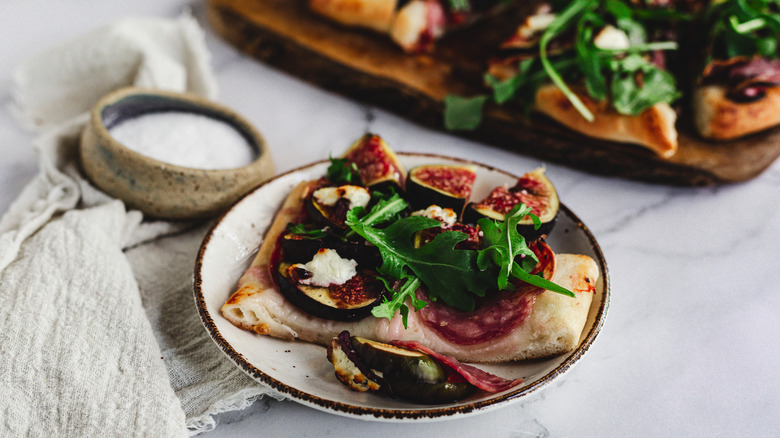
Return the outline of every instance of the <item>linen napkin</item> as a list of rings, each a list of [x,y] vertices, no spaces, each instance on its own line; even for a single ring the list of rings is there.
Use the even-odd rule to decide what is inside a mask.
[[[41,132],[34,143],[39,153],[40,171],[0,221],[0,409],[0,436],[102,436],[107,433],[123,436],[179,436],[213,430],[215,413],[244,408],[269,391],[230,363],[208,337],[197,315],[191,292],[192,273],[196,252],[209,224],[145,220],[139,211],[128,211],[123,203],[94,188],[79,171],[78,156],[79,133],[88,119],[87,112],[102,94],[127,85],[191,92],[214,99],[216,88],[202,31],[192,17],[174,19],[128,19],[94,31],[68,43],[30,58],[14,72],[15,112],[24,124]]]

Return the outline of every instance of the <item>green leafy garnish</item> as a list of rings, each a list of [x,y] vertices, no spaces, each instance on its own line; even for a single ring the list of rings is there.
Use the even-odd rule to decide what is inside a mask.
[[[354,217],[359,218],[361,225],[369,227],[398,219],[401,212],[408,207],[407,203],[398,193],[393,193],[388,197],[380,193],[375,192],[372,197],[380,200],[371,208],[370,212],[366,213],[366,209],[361,206],[356,207],[350,210]],[[356,230],[352,229],[344,236],[350,238],[356,234]]]
[[[749,57],[758,56],[773,59],[778,57],[778,35],[780,35],[780,3],[776,0],[730,0],[728,1],[714,2],[704,13],[705,26],[709,29],[708,41],[711,46],[711,51],[708,55],[707,63],[713,59],[728,59],[739,56]]]
[[[295,224],[289,223],[287,226],[287,230],[292,234],[308,239],[321,239],[327,236],[327,232],[321,229],[308,229],[303,223]]]
[[[422,284],[426,287],[428,296],[435,300],[442,299],[446,304],[464,311],[474,310],[477,297],[483,297],[490,290],[502,290],[508,288],[510,275],[539,287],[572,296],[572,292],[539,276],[529,274],[539,261],[517,230],[517,225],[524,217],[529,216],[531,209],[522,204],[515,206],[506,216],[505,221],[499,222],[485,218],[478,221],[484,235],[483,249],[477,251],[454,248],[457,244],[467,239],[467,234],[456,231],[443,231],[428,243],[419,247],[414,245],[415,235],[422,230],[441,226],[440,221],[420,216],[413,216],[397,219],[397,214],[407,206],[397,194],[387,200],[380,201],[367,214],[360,208],[351,209],[347,214],[346,224],[356,233],[378,248],[382,258],[382,264],[377,270],[391,295],[371,311],[374,316],[391,318],[400,310],[405,327],[409,310],[406,302],[409,298],[416,311],[425,306],[425,302],[417,299],[413,292]],[[388,218],[396,218],[390,225],[384,228],[377,228],[372,225],[386,222]],[[391,283],[397,280],[403,281],[401,288],[394,292]],[[537,227],[541,224],[535,215],[530,215]]]
[[[417,298],[415,292],[421,285],[421,281],[417,278],[413,276],[407,276],[399,290],[393,294],[391,299],[384,297],[383,302],[371,309],[372,315],[378,318],[386,318],[391,321],[397,311],[399,311],[402,317],[402,323],[406,329],[408,326],[408,317],[409,309],[406,303],[407,298],[410,300],[415,310],[419,310],[426,306],[426,302]],[[388,284],[387,279],[380,277],[384,281],[387,289],[392,290]]]
[[[384,198],[380,198],[378,202],[373,206],[368,214],[365,214],[365,207],[354,207],[355,214],[360,217],[363,225],[372,226],[397,219],[399,214],[408,207],[407,203],[398,193],[393,193],[390,197]],[[375,193],[374,196],[380,196],[380,194]]]
[[[594,121],[594,116],[578,97],[571,90],[549,60],[547,52],[547,46],[551,40],[564,32],[571,24],[575,22],[582,12],[595,6],[595,0],[579,0],[572,2],[564,11],[560,13],[549,27],[545,30],[540,39],[539,46],[539,55],[543,68],[552,81],[563,93],[586,120],[590,121]]]
[[[499,222],[486,218],[480,218],[478,224],[483,233],[483,249],[479,251],[478,264],[481,269],[488,269],[490,261],[500,268],[496,286],[501,290],[507,287],[513,264],[519,255],[524,261],[523,269],[530,271],[538,261],[535,255],[526,244],[525,238],[517,232],[517,225],[525,216],[530,216],[534,222],[536,229],[541,223],[539,218],[531,213],[532,209],[521,203],[516,205],[505,217],[504,222]]]
[[[452,96],[445,98],[445,128],[450,129],[473,130],[480,124],[482,108],[488,100],[501,104],[517,101],[528,114],[535,99],[536,93],[541,85],[550,81],[559,88],[583,118],[591,122],[595,116],[572,89],[573,85],[580,85],[593,101],[608,100],[618,113],[635,116],[658,103],[671,103],[680,97],[674,77],[648,60],[646,52],[676,50],[678,44],[673,41],[648,42],[645,22],[656,22],[662,20],[685,20],[691,17],[671,10],[641,9],[621,0],[577,0],[569,2],[557,2],[561,10],[550,26],[543,31],[539,40],[537,57],[520,60],[515,76],[501,80],[486,74],[485,81],[493,91],[492,96],[484,95],[467,98]],[[596,46],[593,39],[609,24],[626,33],[630,46],[624,49],[603,49]],[[552,41],[572,37],[572,44],[553,53],[548,49]],[[638,63],[640,57],[644,62]]]
[[[444,101],[445,106],[444,119],[445,127],[449,130],[473,130],[480,124],[483,107],[488,98],[484,95],[480,95],[468,98],[452,95],[447,95]]]
[[[362,184],[362,182],[357,165],[345,158],[334,159],[331,155],[330,158],[330,164],[327,170],[327,178],[331,181],[335,183]]]
[[[469,250],[454,250],[455,245],[467,238],[465,233],[454,231],[445,231],[438,235],[430,242],[418,248],[413,243],[415,233],[430,228],[442,226],[439,221],[421,216],[411,216],[398,220],[384,229],[380,229],[365,225],[352,210],[347,213],[347,225],[358,234],[379,249],[383,262],[378,270],[381,274],[396,279],[402,279],[412,275],[418,278],[427,287],[428,295],[435,299],[441,299],[449,305],[462,310],[473,310],[475,303],[475,296],[483,296],[495,280],[488,273],[477,268],[477,252]]]
[[[624,114],[638,114],[648,107],[660,102],[670,103],[678,98],[680,94],[677,90],[673,76],[668,72],[660,69],[638,54],[633,54],[619,62],[615,62],[609,66],[612,70],[611,92],[614,97],[612,103],[617,112]],[[642,74],[644,84],[640,87],[635,79],[638,74]]]
[[[490,269],[490,261],[498,268],[497,286],[499,290],[505,289],[509,284],[509,276],[511,275],[535,286],[572,297],[576,296],[573,292],[539,276],[529,274],[539,261],[535,254],[527,245],[525,239],[517,230],[518,223],[527,216],[531,218],[536,229],[542,225],[538,217],[531,213],[532,209],[521,203],[512,208],[506,215],[503,222],[483,218],[478,221],[478,225],[483,232],[483,249],[479,251],[478,264],[481,269]],[[520,264],[516,263],[518,259],[522,260]]]

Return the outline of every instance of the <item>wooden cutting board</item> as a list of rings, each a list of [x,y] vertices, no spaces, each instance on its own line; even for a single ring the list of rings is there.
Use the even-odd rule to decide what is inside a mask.
[[[208,15],[212,26],[222,37],[250,55],[312,83],[360,101],[387,109],[418,123],[442,130],[443,97],[451,93],[467,96],[485,92],[482,83],[485,59],[517,23],[517,15],[525,12],[505,13],[490,20],[447,36],[439,42],[434,53],[423,55],[405,55],[385,36],[362,30],[341,27],[309,12],[305,0],[207,0]],[[632,145],[597,140],[581,136],[542,116],[525,119],[519,111],[504,107],[489,107],[486,112],[481,128],[473,132],[456,134],[538,158],[599,174],[677,185],[706,185],[745,181],[757,176],[780,155],[780,129],[775,129],[730,142],[710,142],[698,138],[689,120],[683,115],[678,123],[680,150],[672,158],[664,159],[645,149]]]

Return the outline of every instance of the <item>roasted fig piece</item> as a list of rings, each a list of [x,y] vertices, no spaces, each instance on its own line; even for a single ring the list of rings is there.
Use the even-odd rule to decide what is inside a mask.
[[[343,331],[337,336],[332,338],[331,342],[327,349],[327,359],[333,364],[336,377],[343,384],[352,390],[357,392],[378,391],[383,388],[380,382],[383,382],[382,378],[377,375],[367,366],[363,362],[352,347],[349,332]]]
[[[438,404],[451,403],[467,397],[476,391],[477,388],[463,379],[457,374],[452,373],[452,381],[446,381],[435,383],[424,383],[407,381],[399,379],[386,379],[387,385],[390,386],[392,393],[400,398],[422,404]]]
[[[343,156],[357,165],[362,180],[365,185],[376,190],[382,190],[388,186],[393,187],[397,190],[403,190],[405,185],[405,172],[403,167],[395,154],[380,136],[373,134],[366,134],[352,145]]]
[[[357,263],[352,260],[342,259],[336,251],[324,248],[318,251],[310,263],[302,264],[280,263],[278,270],[278,279],[280,290],[291,303],[310,314],[324,319],[340,321],[352,321],[368,316],[372,308],[381,301],[385,286],[367,270],[356,270]]]
[[[438,205],[444,208],[449,208],[461,214],[471,194],[473,184],[476,178],[476,167],[468,165],[424,165],[413,168],[409,172],[406,184],[406,192],[407,198],[413,208],[424,208],[432,204]]]
[[[326,231],[322,237],[313,238],[287,231],[280,239],[282,251],[282,260],[292,263],[310,261],[321,248],[330,248],[336,250],[339,255],[346,259],[355,260],[360,267],[370,269],[381,265],[382,260],[378,249],[364,240],[344,240]]]
[[[359,337],[353,336],[351,340],[352,346],[366,364],[371,368],[381,371],[383,378],[393,378],[416,382],[434,383],[443,381],[446,377],[443,369],[435,359],[421,352],[398,347],[388,344],[382,343]]]
[[[316,226],[312,224],[295,224],[289,223],[287,229],[278,241],[282,251],[282,259],[291,262],[305,262],[312,259],[318,250],[324,246],[325,238],[328,236],[327,227]]]
[[[498,186],[486,198],[478,202],[469,204],[464,212],[464,223],[474,223],[482,217],[503,221],[506,214],[516,205],[521,202],[533,209],[532,213],[539,217],[542,224],[538,230],[534,230],[534,224],[530,218],[524,218],[518,226],[518,231],[528,240],[534,240],[543,234],[549,234],[553,227],[559,210],[559,200],[555,188],[546,176],[543,168],[539,168],[520,177],[514,187]]]
[[[371,199],[371,195],[367,188],[359,186],[349,185],[335,187],[322,187],[313,192],[310,198],[305,201],[308,214],[313,221],[321,225],[332,226],[343,229],[346,228],[345,220],[347,212],[351,209],[357,206],[367,207]]]
[[[475,391],[476,387],[468,382],[448,367],[442,366],[436,359],[419,351],[411,350],[354,336],[350,338],[352,348],[357,355],[356,359],[369,369],[368,376],[382,375],[379,381],[380,387],[394,397],[425,404],[436,404],[453,402],[466,397]]]

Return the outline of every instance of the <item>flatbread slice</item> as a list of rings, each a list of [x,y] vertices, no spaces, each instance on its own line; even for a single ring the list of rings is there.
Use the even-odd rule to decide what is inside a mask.
[[[693,96],[693,106],[695,123],[698,130],[703,137],[717,140],[727,140],[736,138],[780,125],[780,87],[776,86],[767,88],[763,97],[751,102],[737,102],[728,98],[728,88],[721,85],[706,85],[695,88]]]
[[[636,116],[620,114],[610,108],[608,101],[596,102],[583,93],[576,94],[594,115],[595,119],[591,122],[586,121],[568,99],[554,84],[541,85],[536,94],[535,101],[532,108],[575,131],[594,138],[640,145],[652,150],[662,157],[670,157],[675,154],[678,148],[678,134],[675,126],[676,112],[667,103],[658,103]]]
[[[309,0],[309,6],[311,10],[329,19],[346,26],[353,26],[371,29],[381,33],[389,33],[396,11],[398,0]]]
[[[370,29],[389,36],[392,41],[408,53],[420,53],[432,51],[435,44],[447,31],[473,22],[505,8],[509,2],[497,0],[481,1],[473,5],[468,1],[457,7],[453,2],[442,0],[309,0],[310,10],[333,21],[346,26]]]
[[[327,320],[310,315],[291,304],[276,287],[271,270],[271,260],[277,241],[289,222],[298,220],[302,211],[302,202],[311,189],[313,183],[305,182],[297,186],[287,198],[268,231],[257,255],[238,283],[237,291],[222,306],[222,315],[237,326],[261,334],[288,340],[301,340],[326,346],[340,331],[347,330],[353,335],[384,342],[395,340],[417,341],[436,351],[463,361],[485,363],[544,357],[571,351],[578,345],[589,310],[599,273],[596,262],[588,256],[563,254],[557,256],[557,266],[553,281],[575,292],[576,299],[546,291],[537,296],[532,312],[528,318],[508,334],[497,339],[470,345],[460,345],[448,341],[425,325],[414,312],[409,312],[408,329],[404,329],[401,318],[397,316],[391,321],[369,317],[353,322],[343,322]]]

